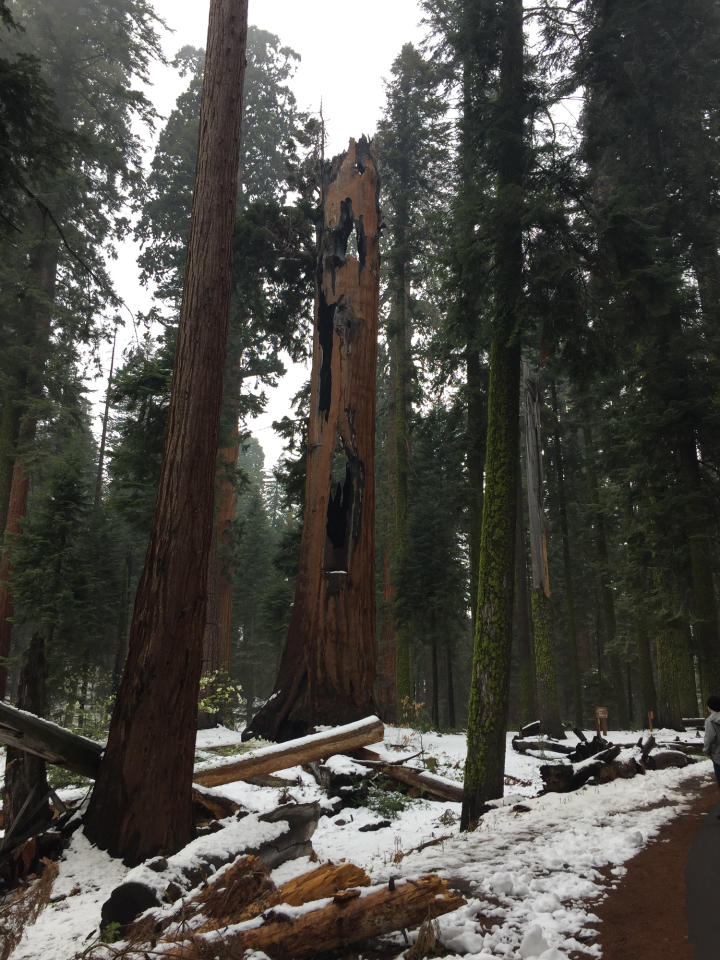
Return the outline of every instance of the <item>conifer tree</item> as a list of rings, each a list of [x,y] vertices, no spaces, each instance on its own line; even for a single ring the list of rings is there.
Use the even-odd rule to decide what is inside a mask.
[[[206,589],[212,525],[214,480],[231,284],[231,265],[247,24],[247,3],[213,0],[210,10],[197,165],[183,297],[165,448],[148,552],[135,603],[127,664],[113,714],[107,746],[92,795],[86,821],[87,834],[115,854],[135,863],[158,852],[174,852],[189,841],[192,827],[191,788],[202,652],[201,639],[206,617]],[[173,737],[163,736],[171,716]]]

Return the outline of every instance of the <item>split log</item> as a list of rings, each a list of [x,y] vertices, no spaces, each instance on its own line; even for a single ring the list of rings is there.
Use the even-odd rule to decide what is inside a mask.
[[[363,766],[376,770],[389,778],[414,788],[430,798],[445,801],[462,803],[463,797],[463,785],[427,772],[385,761],[372,751],[366,750],[358,750],[353,754],[353,759]]]
[[[338,753],[344,753],[384,739],[384,725],[378,718],[373,716],[364,720],[305,737],[257,750],[239,760],[215,766],[201,768],[194,776],[194,782],[204,786],[216,786],[240,780],[246,780],[297,765],[302,765],[325,758]]]
[[[128,874],[123,882],[114,889],[102,908],[102,926],[115,922],[125,926],[147,909],[174,902],[205,881],[210,876],[242,855],[255,857],[269,868],[312,852],[310,839],[316,828],[320,813],[319,803],[285,805],[263,815],[247,814],[236,828],[228,832],[224,849],[220,852],[215,841],[204,844],[202,838],[194,842],[192,852],[186,848],[174,857],[159,857],[138,866]],[[247,843],[247,837],[257,833],[258,824],[278,823],[278,829],[273,831],[271,837],[253,845]]]
[[[465,900],[450,891],[445,880],[433,875],[413,880],[396,881],[390,885],[362,890],[355,888],[339,892],[328,905],[321,900],[317,909],[299,912],[291,907],[283,912],[282,906],[273,908],[262,915],[265,922],[261,927],[252,919],[245,929],[236,926],[196,937],[179,949],[172,949],[163,956],[177,960],[198,960],[217,939],[232,957],[242,957],[245,951],[261,951],[274,960],[309,960],[319,954],[346,948],[356,943],[404,928],[414,929],[425,921],[457,909],[465,904]]]
[[[569,755],[575,753],[576,747],[568,743],[549,738],[543,738],[529,739],[514,737],[512,740],[513,749],[517,752],[524,754],[533,751]]]
[[[305,903],[334,896],[340,891],[350,887],[369,886],[370,880],[365,871],[353,864],[344,863],[337,865],[328,863],[288,881],[278,888],[271,880],[269,868],[255,856],[248,856],[240,859],[211,881],[191,900],[184,900],[176,911],[164,911],[159,919],[154,915],[126,926],[123,931],[124,938],[136,942],[147,939],[155,943],[160,935],[173,924],[187,918],[196,909],[206,920],[195,932],[202,933],[232,924],[242,923],[280,904],[299,906]]]
[[[0,742],[39,757],[53,764],[61,766],[87,777],[95,778],[104,748],[101,744],[73,733],[49,721],[13,707],[6,703],[0,701]]]

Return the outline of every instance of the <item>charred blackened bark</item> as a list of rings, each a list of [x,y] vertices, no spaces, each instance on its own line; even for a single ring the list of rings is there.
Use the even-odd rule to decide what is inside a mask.
[[[248,732],[280,741],[303,734],[317,724],[350,722],[374,712],[373,687],[376,665],[374,569],[374,466],[375,378],[378,310],[379,230],[378,181],[372,149],[364,138],[325,167],[323,189],[323,222],[319,238],[311,407],[307,451],[306,506],[294,607],[274,695],[255,718]],[[346,253],[351,233],[356,237],[358,258]]]

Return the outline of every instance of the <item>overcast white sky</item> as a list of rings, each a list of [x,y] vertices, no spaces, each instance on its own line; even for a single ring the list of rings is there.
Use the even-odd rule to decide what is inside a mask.
[[[282,43],[292,48],[302,57],[292,86],[300,109],[319,110],[322,101],[327,130],[327,151],[329,156],[344,150],[350,137],[373,134],[385,103],[384,80],[389,78],[391,65],[405,42],[419,43],[423,32],[419,24],[421,13],[418,0],[365,0],[357,5],[341,1],[334,4],[312,0],[249,0],[249,22],[278,35]],[[209,0],[154,0],[154,9],[172,31],[163,40],[165,54],[170,60],[183,45],[206,46]],[[113,269],[119,292],[133,312],[148,309],[148,294],[137,282],[136,249],[130,244],[124,246]],[[266,451],[266,466],[272,466],[281,451],[270,424],[288,411],[288,395],[295,391],[290,384],[273,396],[267,414],[253,428]],[[157,67],[152,74],[153,88],[148,93],[158,109],[166,117],[185,84],[173,69]],[[132,324],[125,327],[124,343],[132,340]],[[95,395],[99,401],[106,387],[98,382]]]
[[[322,99],[330,139],[329,153],[342,151],[350,136],[373,133],[384,102],[383,80],[389,77],[391,64],[406,41],[419,42],[422,33],[418,25],[421,15],[418,0],[365,0],[361,3],[351,3],[341,0],[333,4],[314,0],[249,0],[249,19],[251,23],[278,35],[283,44],[292,47],[302,57],[294,85],[299,108],[317,110]],[[166,53],[171,56],[183,45],[205,46],[209,0],[155,0],[154,9],[175,32],[165,42]],[[174,103],[174,94],[169,104],[158,99],[158,105],[166,109]]]

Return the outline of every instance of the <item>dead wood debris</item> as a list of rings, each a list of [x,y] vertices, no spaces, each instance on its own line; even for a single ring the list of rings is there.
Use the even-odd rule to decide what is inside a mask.
[[[368,875],[352,863],[325,864],[277,887],[271,882],[268,868],[255,857],[242,858],[171,914],[149,914],[123,930],[124,942],[111,945],[97,943],[78,956],[84,960],[161,955],[169,960],[203,960],[207,957],[240,958],[246,950],[261,950],[274,960],[303,960],[401,929],[421,927],[411,960],[434,956],[440,947],[436,927],[426,922],[458,908],[466,902],[448,889],[447,882],[433,875],[371,888]],[[257,918],[263,921],[243,927],[236,926]]]

